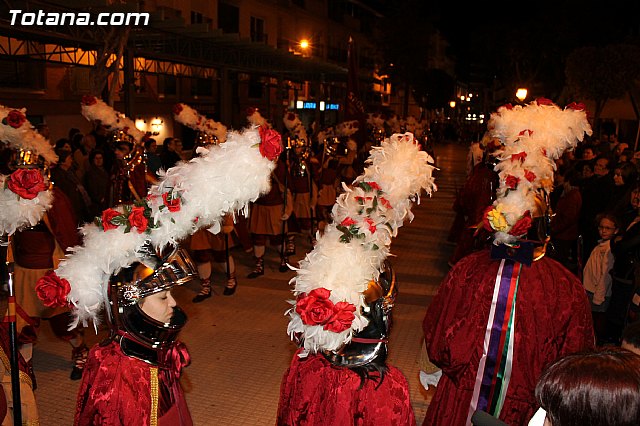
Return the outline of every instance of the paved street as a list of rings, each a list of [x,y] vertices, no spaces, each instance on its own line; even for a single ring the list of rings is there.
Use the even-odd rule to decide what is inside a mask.
[[[223,270],[214,270],[215,296],[197,305],[190,302],[198,290],[196,284],[174,290],[178,302],[188,314],[189,321],[181,335],[192,355],[192,365],[186,369],[182,381],[195,425],[238,426],[275,425],[281,379],[296,348],[286,334],[288,301],[292,296],[288,282],[294,276],[294,272],[278,273],[278,254],[268,249],[265,258],[265,276],[252,280],[245,278],[253,266],[252,256],[239,248],[232,251],[238,268],[239,289],[233,297],[222,297]],[[390,341],[389,363],[401,369],[409,380],[412,402],[418,424],[422,422],[427,406],[427,395],[419,384],[417,362],[422,336],[421,324],[426,308],[448,268],[447,260],[453,248],[446,239],[453,216],[451,209],[455,188],[463,184],[465,170],[466,146],[452,145],[436,146],[437,166],[441,169],[434,173],[439,190],[431,198],[425,197],[413,209],[415,220],[404,224],[390,249],[394,256],[390,259],[396,271],[400,292],[394,312],[394,325]],[[72,367],[69,344],[56,340],[46,322],[35,350],[34,363],[38,387],[36,394],[42,426],[72,425],[78,381],[71,381],[68,377]],[[290,260],[295,265],[311,248],[308,242],[298,239],[297,255]],[[104,337],[104,331],[96,335],[92,329],[87,329],[88,342],[92,344]]]

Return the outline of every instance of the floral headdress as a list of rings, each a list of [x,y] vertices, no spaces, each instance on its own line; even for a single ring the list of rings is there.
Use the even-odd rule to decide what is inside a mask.
[[[226,214],[241,211],[246,215],[249,203],[270,189],[269,175],[276,165],[261,154],[263,145],[269,141],[261,141],[257,129],[247,129],[242,133],[230,131],[226,143],[206,148],[199,148],[201,155],[178,165],[161,174],[159,183],[151,187],[147,198],[136,203],[106,210],[94,223],[84,225],[82,231],[84,235],[83,246],[73,247],[73,253],[63,260],[54,274],[48,275],[38,283],[37,290],[48,306],[56,302],[46,299],[46,295],[58,293],[51,287],[70,288],[65,300],[71,305],[75,318],[71,328],[81,322],[86,326],[90,319],[97,326],[99,313],[108,302],[107,291],[110,276],[137,261],[139,251],[148,243],[159,250],[170,244],[176,245],[183,238],[202,228],[212,228],[213,233],[220,229],[223,218]]]
[[[133,138],[136,144],[140,144],[145,134],[136,128],[134,122],[121,113],[115,110],[104,102],[94,96],[88,95],[82,96],[81,107],[81,113],[88,121],[98,121],[110,131],[120,131]]]
[[[413,200],[419,202],[422,189],[430,195],[436,188],[432,174],[434,167],[432,158],[418,147],[410,133],[396,134],[384,140],[380,147],[373,147],[368,161],[369,165],[350,187],[343,185],[344,192],[338,197],[332,212],[333,221],[326,228],[314,248],[300,263],[296,276],[292,280],[296,300],[291,302],[294,306],[287,313],[290,317],[288,332],[292,338],[301,339],[304,349],[301,356],[325,350],[336,350],[350,341],[354,333],[361,331],[369,322],[361,312],[365,305],[363,292],[367,289],[369,281],[378,278],[384,261],[389,254],[391,238],[395,237],[405,218],[413,219],[411,208]]]
[[[38,223],[44,214],[51,206],[53,200],[49,186],[40,170],[36,169],[20,168],[9,175],[0,175],[0,235],[12,235],[18,230],[26,226],[32,226]],[[42,135],[35,131],[25,115],[26,109],[12,109],[0,105],[0,142],[6,143],[11,147],[19,150],[21,156],[32,156],[36,162],[39,155],[50,164],[56,164],[58,158],[49,142]],[[23,161],[28,159],[22,157]]]
[[[173,106],[173,113],[176,120],[180,123],[193,129],[216,137],[219,143],[223,143],[226,141],[227,133],[227,127],[224,125],[212,119],[207,118],[199,113],[194,109],[187,105],[182,103],[179,103]]]
[[[497,112],[492,114],[489,124],[490,135],[499,139],[502,145],[497,154],[498,163],[495,168],[499,175],[500,180],[496,201],[485,211],[483,222],[486,229],[494,233],[494,243],[514,244],[521,236],[526,234],[531,225],[532,214],[535,210],[538,190],[543,189],[548,193],[552,190],[555,162],[565,150],[575,148],[578,142],[583,140],[585,134],[592,135],[584,105],[573,103],[562,109],[546,98],[540,98],[525,106],[515,106],[507,105],[499,108]]]

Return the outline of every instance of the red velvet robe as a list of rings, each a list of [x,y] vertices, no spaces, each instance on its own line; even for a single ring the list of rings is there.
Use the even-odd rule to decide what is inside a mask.
[[[526,425],[537,408],[534,395],[535,386],[542,371],[550,363],[563,355],[594,348],[594,334],[589,303],[580,281],[558,262],[545,256],[528,267],[524,265],[520,276],[515,313],[515,336],[512,373],[500,419],[511,426]],[[423,325],[426,347],[430,360],[444,371],[427,412],[424,425],[464,425],[469,412],[479,362],[483,352],[484,337],[492,301],[493,291],[500,260],[492,260],[487,249],[461,259],[449,272],[427,310]]]
[[[381,386],[376,389],[377,382],[368,379],[360,390],[361,376],[347,368],[336,368],[321,355],[311,355],[306,358],[298,358],[299,351],[294,355],[291,365],[282,380],[277,420],[278,426],[363,426],[367,425],[376,426],[386,425],[401,426],[412,426],[416,424],[410,401],[409,387],[406,379],[399,369],[389,366]]]
[[[123,354],[118,343],[112,342],[105,346],[96,345],[91,349],[87,362],[78,394],[74,426],[96,425],[111,426],[150,425],[152,416],[157,418],[157,424],[163,426],[192,426],[192,420],[178,379],[182,367],[188,360],[188,354],[183,353],[181,358],[175,357],[171,370],[158,369],[158,390],[151,387],[152,366],[143,361]],[[152,404],[157,405],[157,413],[151,413]]]

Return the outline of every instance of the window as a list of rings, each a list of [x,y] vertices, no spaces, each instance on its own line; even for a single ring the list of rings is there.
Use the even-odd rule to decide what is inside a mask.
[[[250,23],[250,33],[251,41],[256,42],[262,42],[267,43],[267,38],[264,32],[264,20],[259,18],[253,17],[252,15]]]
[[[172,96],[177,94],[177,80],[176,76],[170,75],[160,74],[158,77],[158,93],[160,94]]]
[[[235,6],[219,2],[218,7],[218,27],[225,33],[239,33],[239,8]]]
[[[9,88],[15,88],[39,90],[45,89],[45,66],[44,62],[30,60],[20,58],[20,59],[0,57],[0,87]]]

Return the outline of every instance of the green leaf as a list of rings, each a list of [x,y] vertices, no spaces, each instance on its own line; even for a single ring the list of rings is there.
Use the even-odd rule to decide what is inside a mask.
[[[380,247],[375,244],[372,245],[372,250],[378,250],[379,248]]]
[[[127,216],[123,215],[119,215],[117,216],[116,216],[111,219],[111,223],[120,226],[129,224],[128,223]]]
[[[370,207],[372,208],[367,208],[366,211],[367,215],[369,215],[376,210],[374,207]]]
[[[366,192],[371,192],[372,188],[371,187],[368,183],[364,182],[360,182],[359,186]]]
[[[123,232],[128,233],[131,231],[131,226],[128,222],[125,228],[125,231]]]

